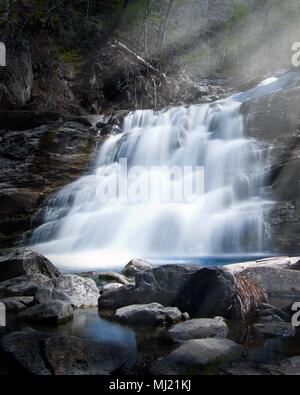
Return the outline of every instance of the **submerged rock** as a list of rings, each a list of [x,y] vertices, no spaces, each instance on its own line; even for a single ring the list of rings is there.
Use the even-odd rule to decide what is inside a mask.
[[[129,325],[144,326],[157,326],[170,325],[177,322],[181,321],[183,318],[182,314],[177,307],[164,307],[156,302],[151,304],[143,305],[133,305],[121,308],[116,311],[114,315],[114,319],[118,321]]]
[[[55,300],[68,301],[75,307],[92,307],[97,305],[99,296],[99,291],[95,282],[89,278],[83,278],[76,275],[69,275],[63,275],[58,278],[47,281],[40,286],[36,294],[36,298],[39,303],[46,303]]]
[[[200,374],[201,372],[210,371],[223,363],[239,359],[242,356],[243,348],[239,345],[228,339],[200,339],[196,340],[190,340],[184,343],[178,348],[160,360],[158,362],[152,369],[152,374],[175,375]]]
[[[3,338],[1,344],[2,348],[11,358],[16,363],[29,373],[36,375],[106,375],[112,373],[121,367],[127,360],[128,351],[126,347],[117,343],[108,342],[104,343],[94,342],[70,336],[57,335],[30,330],[24,330],[20,332],[15,332]]]
[[[178,342],[195,339],[210,338],[227,338],[229,331],[228,327],[225,321],[222,317],[217,317],[213,319],[194,319],[178,324],[173,327],[168,331],[168,335],[173,341]]]
[[[49,303],[36,305],[27,309],[25,312],[21,313],[20,318],[24,321],[31,323],[39,324],[44,325],[58,325],[66,322],[73,318],[73,308],[71,304],[60,301],[54,301]]]
[[[14,278],[0,283],[0,298],[5,298],[19,296],[35,296],[38,289],[42,284],[49,281],[49,278],[41,274],[35,274],[33,275],[27,275]]]
[[[20,297],[13,297],[1,299],[0,298],[0,302],[4,304],[7,312],[16,312],[21,311],[32,305],[34,302],[34,297],[32,296],[22,296]]]
[[[0,282],[8,280],[19,276],[28,275],[41,274],[47,277],[51,278],[55,278],[61,275],[60,271],[46,258],[42,255],[36,252],[26,248],[19,248],[15,249],[5,250],[0,257]]]
[[[181,311],[186,312],[193,318],[212,318],[218,316],[222,316],[226,317],[231,314],[230,310],[236,295],[234,277],[227,271],[217,267],[199,268],[199,266],[179,265],[166,265],[136,274],[136,285],[127,285],[113,291],[106,293],[99,298],[99,308],[104,309],[115,310],[125,306],[140,304],[159,303],[165,306],[175,306]]]
[[[122,273],[124,276],[131,277],[135,277],[136,274],[143,271],[150,269],[154,268],[153,267],[149,262],[142,260],[138,259],[134,259],[128,263],[122,271]]]

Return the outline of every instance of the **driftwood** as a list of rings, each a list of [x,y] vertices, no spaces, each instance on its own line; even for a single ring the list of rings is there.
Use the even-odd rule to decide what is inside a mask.
[[[167,80],[166,75],[152,65],[144,59],[119,41],[114,41],[113,46],[113,47],[117,48],[128,55],[133,59],[139,64],[146,68],[151,72],[160,78],[167,82]]]

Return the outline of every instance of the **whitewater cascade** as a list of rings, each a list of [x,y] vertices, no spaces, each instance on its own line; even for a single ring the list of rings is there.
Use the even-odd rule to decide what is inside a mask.
[[[257,141],[244,135],[244,122],[240,110],[241,102],[249,97],[276,86],[278,79],[270,79],[259,85],[256,89],[216,103],[172,108],[157,112],[149,110],[132,112],[124,119],[123,133],[111,136],[98,148],[92,173],[67,186],[49,199],[43,209],[43,224],[34,230],[30,243],[61,268],[97,268],[123,265],[133,257],[149,258],[208,256],[223,254],[254,254],[264,252],[268,247],[269,229],[266,218],[272,202],[265,196],[266,172],[269,148]],[[143,166],[147,169],[142,182],[150,179],[151,166],[204,166],[204,197],[188,202],[147,201],[143,202],[121,201],[99,202],[97,191],[102,182],[107,182],[107,173],[112,183],[120,176],[119,162],[123,158],[127,159],[129,168],[138,165]],[[153,187],[168,187],[171,181],[158,171]]]

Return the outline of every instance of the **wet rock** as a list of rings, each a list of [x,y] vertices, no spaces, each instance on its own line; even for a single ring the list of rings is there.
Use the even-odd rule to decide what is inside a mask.
[[[182,314],[177,307],[164,307],[157,303],[153,303],[146,305],[134,305],[121,308],[116,311],[114,315],[114,319],[118,321],[129,325],[144,326],[157,326],[170,325],[174,323],[178,322],[182,320]]]
[[[266,267],[259,267],[251,269],[247,269],[240,274],[251,279],[267,291],[269,296],[300,296],[300,272],[292,270],[272,268]]]
[[[7,312],[18,312],[23,310],[30,306],[34,303],[34,297],[30,296],[22,296],[20,297],[13,297],[1,299],[0,298],[0,302],[4,304]]]
[[[153,267],[149,262],[142,260],[138,259],[134,259],[128,263],[122,271],[122,274],[125,276],[130,277],[134,277],[137,273],[150,269],[154,268]]]
[[[118,369],[126,362],[128,351],[126,347],[117,343],[97,343],[74,337],[56,335],[49,333],[39,332],[31,330],[25,330],[20,332],[15,332],[6,336],[2,340],[1,345],[4,351],[9,355],[12,360],[26,371],[35,375],[106,375],[112,373]]]
[[[234,277],[226,271],[220,268],[199,268],[199,266],[179,265],[166,265],[160,267],[138,273],[136,276],[136,284],[123,286],[123,287],[105,294],[99,298],[99,309],[115,310],[125,306],[139,304],[159,303],[165,306],[176,306],[180,311],[187,312],[193,318],[212,318],[218,316],[226,317],[231,314],[230,309],[233,303],[236,291]]]
[[[178,348],[160,360],[158,362],[152,369],[152,374],[175,375],[200,374],[201,372],[210,371],[223,363],[239,359],[242,356],[243,348],[239,345],[228,339],[200,339],[196,340],[190,340],[184,343]]]
[[[125,276],[121,274],[113,272],[102,272],[104,273],[100,273],[98,278],[101,282],[106,283],[110,282],[119,283],[123,285],[125,285],[129,284],[129,282]]]
[[[24,312],[20,316],[21,319],[26,322],[44,325],[58,325],[66,322],[73,318],[73,308],[71,304],[60,301],[54,301],[49,303],[43,304],[39,304],[29,308]]]
[[[257,323],[253,325],[253,331],[255,336],[265,338],[267,339],[280,337],[285,338],[293,337],[297,334],[296,333],[295,327],[290,323],[282,322],[267,322],[263,323]]]
[[[194,319],[178,324],[173,327],[168,331],[168,335],[173,341],[178,342],[195,339],[212,338],[227,338],[229,331],[228,327],[224,319],[220,317],[217,317],[213,319]]]
[[[96,306],[99,296],[99,291],[94,281],[89,278],[83,278],[76,275],[63,275],[58,278],[50,280],[42,284],[39,288],[36,297],[39,303],[46,303],[55,300],[68,301],[75,307],[89,307]]]
[[[41,274],[47,277],[51,278],[55,278],[61,275],[60,271],[46,258],[42,255],[29,249],[25,248],[18,248],[4,251],[0,257],[0,282],[8,280],[19,276],[28,275]]]
[[[49,280],[49,278],[41,274],[36,274],[34,275],[27,275],[14,278],[0,283],[0,298],[5,298],[19,296],[35,296],[38,289],[41,285]]]

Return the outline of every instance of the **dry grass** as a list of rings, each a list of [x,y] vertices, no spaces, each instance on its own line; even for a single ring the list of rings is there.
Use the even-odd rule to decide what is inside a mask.
[[[238,322],[241,324],[242,334],[242,340],[246,340],[249,339],[250,331],[251,324],[254,322],[261,304],[267,302],[268,297],[266,293],[263,289],[250,279],[246,277],[239,275],[234,276],[235,279],[236,295],[233,306],[233,312],[232,316],[233,320]]]

